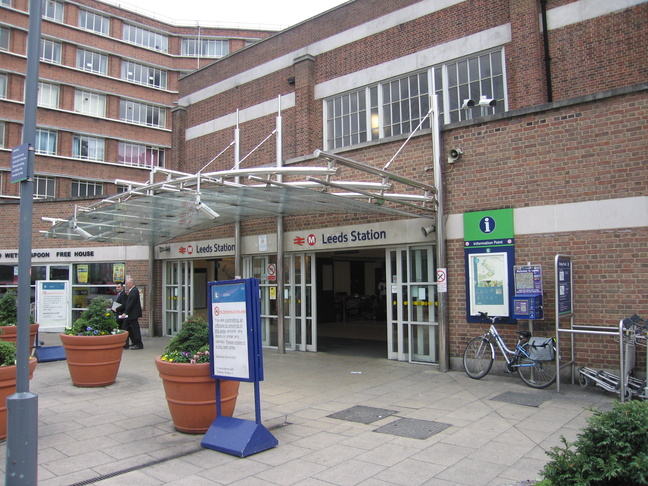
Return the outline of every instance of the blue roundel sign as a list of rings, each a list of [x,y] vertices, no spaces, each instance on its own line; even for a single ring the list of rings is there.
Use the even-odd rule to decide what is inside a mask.
[[[486,234],[490,234],[491,233],[495,230],[496,224],[495,219],[490,216],[486,216],[481,219],[479,223],[479,227],[482,233]]]

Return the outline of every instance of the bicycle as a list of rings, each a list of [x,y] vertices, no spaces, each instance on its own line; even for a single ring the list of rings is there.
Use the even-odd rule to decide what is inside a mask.
[[[486,312],[479,312],[481,317],[491,322],[489,330],[483,335],[471,339],[466,346],[463,357],[464,368],[467,375],[474,379],[480,379],[487,375],[491,369],[496,356],[495,342],[506,360],[506,373],[513,373],[516,369],[524,384],[534,388],[545,388],[556,382],[555,344],[553,339],[545,340],[545,347],[551,346],[548,355],[543,359],[536,357],[536,346],[530,342],[531,338],[531,333],[527,331],[515,331],[520,335],[514,351],[510,350],[506,345],[494,324],[501,317],[490,317]],[[551,360],[545,359],[551,356],[555,357]]]

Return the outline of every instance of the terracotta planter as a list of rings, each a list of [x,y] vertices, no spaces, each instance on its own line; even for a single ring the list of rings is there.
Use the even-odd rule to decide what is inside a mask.
[[[69,371],[73,384],[79,387],[100,387],[109,385],[115,382],[119,368],[124,345],[128,337],[128,332],[118,334],[99,336],[78,336],[61,334],[60,336],[65,353]]]
[[[0,367],[0,440],[6,439],[7,433],[7,407],[6,402],[7,398],[16,392],[16,380],[17,366],[12,366]],[[31,381],[37,363],[37,359],[33,358],[29,362],[29,378]]]
[[[17,326],[0,326],[1,331],[2,329],[2,334],[0,334],[0,340],[13,342],[16,343],[17,337]],[[36,342],[37,334],[39,327],[39,323],[30,324],[30,349],[34,349]]]
[[[195,434],[201,434],[207,431],[216,417],[216,382],[210,375],[210,363],[195,364],[185,363],[169,363],[156,357],[156,366],[163,381],[168,407],[176,430],[186,433]],[[240,382],[236,381],[221,380],[221,411],[223,416],[232,416],[235,408]]]

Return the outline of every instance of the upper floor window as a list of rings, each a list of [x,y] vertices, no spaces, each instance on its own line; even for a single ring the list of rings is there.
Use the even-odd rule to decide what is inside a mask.
[[[473,117],[505,111],[505,88],[502,51],[498,50],[413,73],[348,92],[325,100],[325,132],[327,149],[333,149],[412,132],[419,126],[429,129],[430,121],[426,116],[430,108],[430,94],[438,94],[441,123],[449,123]],[[482,108],[477,106],[470,111],[462,109],[464,100],[471,99],[478,102],[481,96],[497,100],[496,108]]]
[[[199,57],[206,57],[219,58],[229,54],[229,43],[227,40],[215,39],[182,39],[182,56]]]
[[[55,197],[55,179],[51,177],[41,176],[36,175],[34,178],[34,198],[51,198]]]
[[[154,127],[162,128],[166,128],[166,109],[159,107],[145,104],[132,101],[122,100],[120,102],[120,120],[132,123]]]
[[[43,5],[42,16],[43,18],[61,22],[63,21],[63,14],[64,8],[63,3],[53,0],[43,0]]]
[[[79,10],[79,20],[78,24],[80,28],[105,35],[109,34],[110,19],[99,14],[84,10]]]
[[[75,90],[75,111],[81,113],[92,116],[103,117],[105,116],[106,102],[106,95],[79,90]]]
[[[104,139],[100,138],[77,134],[73,135],[73,152],[72,156],[75,158],[97,161],[104,161]]]
[[[44,82],[39,82],[38,95],[37,105],[41,107],[52,108],[59,108],[60,87],[58,85]]]
[[[10,33],[9,29],[2,27],[0,27],[0,50],[9,50],[10,40],[9,42]]]
[[[61,63],[62,50],[62,46],[60,43],[56,42],[46,39],[41,39],[41,60],[44,61],[59,64]]]
[[[126,165],[142,167],[164,167],[164,158],[165,152],[163,148],[148,146],[123,142],[119,142],[118,149],[118,159],[119,163]]]
[[[0,2],[0,6],[1,5],[11,6],[11,0],[1,0]]]
[[[122,63],[122,79],[132,82],[161,89],[166,89],[167,85],[167,72],[163,70],[133,62],[124,60]]]
[[[77,68],[98,74],[107,74],[108,66],[108,59],[107,55],[102,54],[95,52],[82,49],[78,49],[77,54]]]
[[[57,137],[58,133],[56,131],[44,129],[37,129],[36,133],[35,146],[35,152],[39,154],[48,155],[56,155],[57,151]]]
[[[164,52],[168,52],[168,37],[159,33],[128,24],[124,24],[123,29],[123,40],[144,47]]]
[[[5,146],[5,123],[4,121],[0,121],[0,148],[4,148]]]
[[[71,186],[71,197],[88,197],[99,196],[103,194],[103,184],[97,182],[77,180],[73,180]]]
[[[3,99],[7,97],[7,86],[8,78],[7,74],[1,73],[0,74],[0,99]]]

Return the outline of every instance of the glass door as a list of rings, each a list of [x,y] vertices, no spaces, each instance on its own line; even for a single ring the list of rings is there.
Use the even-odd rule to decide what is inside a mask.
[[[438,359],[438,325],[436,309],[436,282],[434,281],[436,273],[433,246],[395,248],[386,250],[387,282],[388,355],[389,359],[425,363],[436,363]]]
[[[176,261],[167,261],[163,268],[163,292],[164,300],[163,327],[165,335],[175,335],[181,328],[181,324],[193,313],[193,287],[191,284],[193,281],[193,264],[191,260],[180,260]]]

